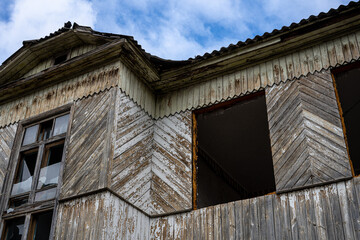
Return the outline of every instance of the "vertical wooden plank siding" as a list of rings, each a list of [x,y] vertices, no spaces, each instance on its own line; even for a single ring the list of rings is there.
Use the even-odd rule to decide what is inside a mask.
[[[189,212],[162,217],[150,218],[112,194],[108,192],[100,193],[61,203],[58,212],[55,239],[358,239],[359,217],[360,180],[356,178],[348,181],[309,189],[296,191],[288,194],[270,195],[213,206]]]
[[[0,127],[3,127],[9,124],[14,123],[20,120],[31,117],[58,107],[73,101],[80,99],[116,86],[120,87],[124,91],[129,95],[129,90],[132,89],[131,98],[137,103],[148,113],[154,117],[155,111],[155,97],[148,87],[133,74],[120,62],[117,62],[112,64],[105,66],[69,80],[65,82],[59,83],[39,91],[34,92],[29,95],[20,98],[12,102],[7,103],[0,106],[0,113],[2,117],[0,119]],[[125,87],[131,83],[133,88],[127,88]],[[5,114],[8,112],[12,112],[12,114]]]
[[[331,77],[329,71],[324,71],[306,77],[302,77],[297,81],[287,82],[266,90],[266,96],[274,170],[276,184],[276,188],[278,192],[349,178],[352,176],[344,139],[337,105]]]
[[[61,190],[60,198],[65,198],[97,190],[106,186],[107,184],[102,183],[103,176],[107,174],[107,168],[103,165],[108,162],[111,155],[110,148],[108,139],[111,135],[111,128],[108,124],[111,110],[111,104],[115,101],[114,89],[110,90],[86,99],[80,100],[75,104],[69,145],[67,150],[68,152],[65,163],[63,182]]]
[[[85,239],[89,240],[112,239],[135,239],[140,240],[145,239],[149,239],[150,233],[149,229],[150,219],[145,215],[109,192],[104,192],[93,195],[84,197],[59,204],[59,207],[57,219],[57,225],[55,231],[55,239]]]
[[[356,60],[360,58],[359,47],[356,39],[360,37],[360,32],[357,32],[310,47],[306,49],[273,59],[255,66],[209,80],[187,88],[182,97],[189,100],[184,104],[173,107],[171,102],[178,102],[174,100],[170,102],[161,100],[166,99],[174,99],[178,98],[176,91],[164,95],[159,97],[155,105],[159,105],[154,118],[160,118],[170,114],[183,111],[187,109],[195,109],[203,106],[220,102],[250,93],[288,80],[298,79],[302,76],[306,76],[310,73],[320,72],[322,70]],[[233,86],[233,79],[239,79],[239,87]],[[193,89],[204,89],[204,91],[197,92],[199,95],[194,95]],[[206,96],[211,96],[209,100]],[[205,86],[211,86],[210,88]]]
[[[357,239],[359,224],[359,196],[360,182],[357,178],[345,182],[335,183],[321,187],[317,187],[310,189],[296,191],[288,194],[272,195],[264,196],[251,199],[237,201],[205,208],[186,213],[165,217],[151,219],[151,239],[166,239],[169,233],[169,229],[174,229],[174,239]],[[181,226],[185,226],[185,230],[188,234],[182,234],[180,230]],[[213,221],[210,225],[204,225],[209,218]],[[333,201],[335,197],[338,201]],[[345,197],[350,195],[353,197]]]

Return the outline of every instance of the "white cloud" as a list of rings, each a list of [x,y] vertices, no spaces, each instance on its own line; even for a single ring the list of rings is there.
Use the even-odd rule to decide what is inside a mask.
[[[55,31],[63,26],[64,22],[73,21],[86,25],[93,26],[96,20],[96,12],[94,11],[90,2],[83,0],[59,0],[55,1],[41,0],[15,0],[9,8],[9,19],[5,20],[0,20],[0,63],[2,62],[18,49],[22,46],[22,41],[25,40],[35,39],[43,37]]]
[[[216,50],[224,46],[251,38],[258,34],[262,35],[265,31],[271,31],[275,28],[280,28],[284,25],[288,25],[312,14],[316,15],[321,11],[328,11],[331,7],[336,8],[341,4],[347,4],[349,0],[257,0],[251,1],[241,0],[171,0],[167,1],[157,0],[63,0],[52,1],[46,0],[15,0],[10,8],[10,19],[1,21],[1,11],[0,14],[0,62],[21,47],[21,40],[39,38],[45,36],[61,27],[68,20],[79,24],[93,27],[95,30],[134,36],[147,52],[168,59],[184,59]]]

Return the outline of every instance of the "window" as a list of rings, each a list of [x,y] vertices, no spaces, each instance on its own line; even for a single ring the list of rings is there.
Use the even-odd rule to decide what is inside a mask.
[[[55,57],[54,61],[54,65],[57,65],[66,61],[67,59],[68,54],[67,53],[56,57]]]
[[[49,239],[53,212],[56,203],[61,168],[64,157],[64,149],[69,122],[69,105],[62,108],[20,123],[18,135],[14,147],[16,148],[11,157],[11,164],[12,172],[7,183],[4,195],[5,202],[2,216],[4,220],[3,239],[21,239],[22,235],[27,236],[27,239]]]
[[[338,68],[332,71],[335,78],[335,83],[339,101],[340,103],[340,112],[341,112],[344,125],[344,133],[345,133],[351,162],[353,167],[354,172],[355,176],[360,174],[360,106],[360,96],[359,92],[360,86],[360,64],[359,62],[351,64],[344,67]]]
[[[196,186],[195,207],[199,208],[232,201],[249,198],[270,193],[275,191],[275,184],[272,161],[266,106],[264,91],[241,98],[207,108],[195,111],[196,128],[197,156],[195,159],[196,163]]]

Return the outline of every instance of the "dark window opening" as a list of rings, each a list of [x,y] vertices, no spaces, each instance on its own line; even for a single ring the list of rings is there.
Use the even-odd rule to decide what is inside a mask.
[[[53,213],[51,210],[50,212],[46,212],[37,214],[32,216],[31,228],[30,228],[28,236],[28,239],[35,240],[47,240],[49,239]]]
[[[38,141],[45,140],[49,138],[51,133],[53,122],[53,120],[49,120],[49,121],[44,122],[40,124],[40,130],[38,136]]]
[[[37,148],[36,150],[32,150],[22,153],[20,159],[17,170],[11,195],[16,195],[30,191],[35,170],[35,168],[37,157]]]
[[[41,164],[41,168],[38,182],[37,189],[40,189],[57,185],[60,171],[62,155],[64,145],[62,140],[60,143],[55,143],[45,146],[45,153]]]
[[[67,59],[67,54],[63,54],[65,55],[61,55],[55,58],[54,61],[54,65],[57,65],[61,63],[66,61]]]
[[[19,218],[18,218],[6,221],[5,224],[5,238],[3,239],[10,240],[21,240],[22,236],[24,232],[24,226],[25,218],[23,217]]]
[[[196,173],[197,195],[197,207],[200,208],[222,203],[259,196],[275,191],[275,184],[272,161],[266,105],[264,92],[260,92],[249,96],[205,109],[195,111],[197,127],[197,168]]]
[[[344,121],[346,132],[347,143],[349,148],[349,153],[350,157],[353,167],[355,176],[360,174],[360,96],[359,92],[360,86],[360,63],[356,63],[347,66],[343,68],[335,69],[333,72],[335,77],[336,87],[340,102],[342,111],[342,116]]]

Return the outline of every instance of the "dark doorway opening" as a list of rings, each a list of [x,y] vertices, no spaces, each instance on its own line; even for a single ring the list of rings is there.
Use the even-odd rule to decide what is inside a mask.
[[[334,78],[335,76],[336,87],[339,99],[341,106],[342,117],[345,125],[345,130],[349,153],[355,175],[360,175],[360,95],[359,91],[360,87],[360,63],[354,63],[356,64],[351,64],[344,67],[333,70]]]
[[[196,170],[197,200],[196,207],[200,208],[222,203],[259,196],[275,191],[275,183],[273,169],[266,105],[264,91],[207,108],[195,111],[197,130],[197,159]]]

